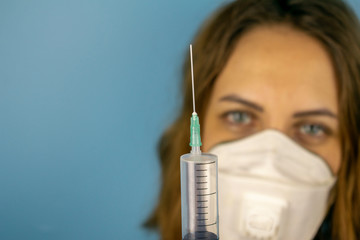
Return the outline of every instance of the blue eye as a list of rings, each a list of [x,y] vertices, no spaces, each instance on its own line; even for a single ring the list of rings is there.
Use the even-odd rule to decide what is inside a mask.
[[[324,127],[320,125],[316,124],[305,124],[300,127],[300,131],[304,134],[310,135],[311,136],[318,137],[324,135],[326,132]]]
[[[325,124],[312,122],[304,122],[300,123],[295,126],[296,132],[296,138],[304,144],[309,145],[314,145],[323,143],[332,136],[333,136],[333,130]]]
[[[247,124],[251,122],[252,118],[252,116],[246,112],[236,111],[232,111],[227,113],[226,113],[224,117],[225,117],[226,121],[227,121],[232,124]]]

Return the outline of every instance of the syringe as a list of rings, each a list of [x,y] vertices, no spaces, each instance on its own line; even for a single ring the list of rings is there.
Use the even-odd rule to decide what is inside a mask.
[[[191,72],[192,80],[193,110],[190,129],[190,140],[191,152],[180,157],[181,179],[181,199],[182,221],[182,240],[219,240],[219,235],[218,199],[217,174],[217,156],[212,154],[202,153],[200,149],[201,143],[199,118],[195,110],[194,85],[192,47],[190,44]]]

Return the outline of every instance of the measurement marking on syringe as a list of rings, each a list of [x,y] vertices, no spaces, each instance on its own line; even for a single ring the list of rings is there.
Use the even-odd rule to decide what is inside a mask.
[[[199,214],[209,214],[207,212],[205,213],[196,213]]]
[[[196,196],[206,196],[216,194],[216,192],[212,192],[214,193],[204,194],[200,194]]]
[[[207,220],[209,219],[198,219],[196,220],[201,221]]]
[[[200,170],[195,170],[198,171],[207,171],[207,169],[202,169]]]
[[[201,201],[196,201],[199,202],[208,202],[208,200],[199,200]]]
[[[208,182],[206,182],[195,182],[198,184],[204,184]]]
[[[208,206],[207,206],[203,206],[205,207],[196,207],[201,209],[208,208]]]
[[[198,163],[195,165],[203,165],[212,164],[216,162],[214,160],[213,162],[205,163]]]
[[[207,190],[209,188],[197,188],[197,190]]]
[[[215,223],[203,225],[198,225],[199,227],[210,226],[217,224],[216,223],[215,221]]]
[[[208,177],[206,176],[195,176],[199,178],[204,177]]]

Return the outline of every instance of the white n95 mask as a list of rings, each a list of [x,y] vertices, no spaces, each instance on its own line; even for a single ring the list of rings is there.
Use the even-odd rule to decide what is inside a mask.
[[[277,130],[266,130],[246,138],[217,145],[210,152],[218,156],[219,218],[220,238],[226,240],[235,240],[239,239],[248,240],[260,239],[265,240],[308,240],[314,237],[323,220],[326,213],[329,193],[336,180],[329,167],[323,159],[305,149]]]

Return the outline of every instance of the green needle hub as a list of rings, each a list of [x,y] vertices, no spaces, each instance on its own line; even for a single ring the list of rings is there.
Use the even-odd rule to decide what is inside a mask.
[[[194,112],[192,115],[190,122],[191,122],[190,130],[191,130],[190,140],[190,144],[188,144],[192,147],[198,147],[202,146],[200,133],[200,129],[199,118],[197,114],[197,113]]]

